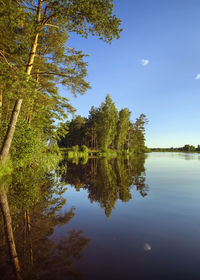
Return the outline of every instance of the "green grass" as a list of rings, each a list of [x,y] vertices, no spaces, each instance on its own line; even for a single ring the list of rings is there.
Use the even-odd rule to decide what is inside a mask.
[[[131,150],[132,151],[124,150],[120,150],[104,149],[100,150],[88,149],[84,147],[84,150],[82,147],[74,146],[73,147],[67,148],[60,148],[61,151],[67,159],[76,161],[77,163],[79,160],[80,159],[87,159],[87,160],[84,160],[84,162],[87,162],[88,157],[92,157],[95,156],[99,158],[104,158],[109,159],[116,158],[120,156],[130,156],[133,154],[135,154],[135,151]]]

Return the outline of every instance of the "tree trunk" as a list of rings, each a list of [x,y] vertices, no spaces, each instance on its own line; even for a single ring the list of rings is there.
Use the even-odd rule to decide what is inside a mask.
[[[0,91],[0,125],[1,123],[2,109],[2,94],[3,96],[2,92],[3,92],[1,88]]]
[[[33,250],[32,241],[31,234],[31,230],[30,215],[28,210],[26,210],[25,213],[24,218],[25,216],[25,223],[24,227],[25,226],[24,230],[25,236],[25,244],[26,246],[26,242],[29,247],[30,259],[30,263],[32,267],[33,265]],[[26,241],[28,238],[28,244]]]
[[[17,121],[18,117],[21,107],[23,99],[18,99],[15,104],[11,117],[10,123],[3,143],[2,148],[0,155],[0,159],[3,164],[4,164],[9,154],[10,149],[12,141],[14,134]]]
[[[5,121],[8,121],[9,112],[10,108],[10,99],[8,102],[6,114],[5,119]]]
[[[29,56],[28,62],[26,68],[26,72],[29,76],[30,75],[32,70],[35,57],[37,48],[39,35],[40,29],[40,25],[41,15],[43,0],[39,0],[38,6],[37,9],[37,23],[36,30],[32,45]]]
[[[10,122],[2,147],[0,155],[0,161],[4,164],[9,154],[10,149],[15,130],[16,125],[19,113],[21,109],[21,105],[23,101],[23,99],[18,99],[15,104],[15,106],[13,110]],[[37,23],[35,35],[33,41],[33,42],[29,56],[28,62],[26,68],[26,72],[28,76],[30,76],[34,61],[36,53],[37,46],[38,44],[38,40],[40,29],[40,23],[41,15],[43,0],[39,0],[38,6],[37,9]]]
[[[14,270],[18,280],[20,280],[22,279],[20,275],[20,266],[16,250],[16,248],[13,234],[11,217],[8,203],[7,196],[4,186],[0,186],[0,204],[4,222],[4,226],[5,234],[7,240],[10,256],[13,264]]]
[[[26,68],[26,72],[29,76],[31,74],[31,70],[32,70],[35,57],[37,46],[38,41],[39,33],[37,32],[34,37],[33,43],[31,49],[29,56],[28,62]]]

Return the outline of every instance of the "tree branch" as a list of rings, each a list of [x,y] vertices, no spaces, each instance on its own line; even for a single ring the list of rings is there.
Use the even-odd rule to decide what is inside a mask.
[[[53,75],[65,77],[70,77],[70,75],[60,73],[52,72],[38,72],[40,73],[33,72],[35,73],[31,73],[31,75],[39,74],[40,75]]]
[[[44,27],[46,25],[49,20],[56,16],[55,12],[54,14],[51,15],[45,19],[45,17],[42,21],[41,23]]]
[[[59,29],[59,26],[58,26],[51,24],[46,23],[45,25],[48,26],[54,27]]]
[[[0,54],[4,59],[9,66],[12,67],[12,64],[8,62],[8,61],[3,52],[4,51],[0,51]]]

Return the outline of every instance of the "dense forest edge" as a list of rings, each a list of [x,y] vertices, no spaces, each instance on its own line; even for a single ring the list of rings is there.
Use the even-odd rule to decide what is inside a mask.
[[[94,36],[106,43],[110,43],[115,39],[119,39],[121,31],[121,21],[114,13],[114,5],[112,0],[79,1],[27,0],[2,0],[0,4],[0,32],[1,36],[0,45],[0,204],[2,215],[0,222],[5,235],[4,241],[0,244],[2,249],[6,244],[8,249],[5,259],[10,259],[17,279],[30,279],[27,268],[31,266],[36,273],[37,267],[34,268],[32,255],[36,254],[36,250],[32,250],[31,235],[34,216],[34,209],[40,212],[43,217],[48,210],[51,214],[55,207],[55,215],[51,215],[52,219],[46,225],[52,225],[52,230],[47,229],[48,234],[53,231],[53,225],[65,222],[73,216],[73,210],[65,217],[58,219],[57,212],[65,202],[60,197],[56,203],[55,192],[58,196],[64,191],[62,186],[56,185],[55,179],[55,173],[62,155],[57,143],[59,135],[56,123],[65,121],[70,113],[74,113],[75,109],[70,105],[70,91],[75,96],[82,95],[91,87],[87,79],[87,55],[80,50],[73,47],[70,42],[71,33],[86,39],[90,36]],[[20,254],[20,248],[16,247],[15,238],[20,224],[24,225],[25,241],[17,243],[30,245],[31,258]],[[80,233],[70,235],[77,236],[76,240],[82,240],[87,245],[87,240],[81,238]],[[9,279],[14,279],[9,273],[8,265],[4,270]],[[30,265],[23,266],[23,256],[26,260],[30,259]],[[13,227],[12,217],[17,217],[16,221],[17,225]],[[68,271],[72,271],[69,263]],[[45,228],[45,222],[40,222]],[[60,259],[60,265],[65,268]],[[62,86],[62,95],[59,93]],[[82,245],[76,255],[84,246]],[[53,253],[49,251],[49,257]],[[12,197],[14,191],[16,195]],[[41,180],[42,184],[38,184]]]
[[[122,201],[129,201],[131,195],[130,188],[134,184],[143,197],[148,191],[144,175],[144,152],[148,151],[145,145],[145,125],[148,121],[143,113],[134,121],[130,120],[131,112],[126,107],[118,112],[109,94],[99,108],[92,107],[87,118],[77,116],[68,121],[70,114],[74,115],[76,110],[70,104],[70,94],[75,97],[85,94],[91,87],[87,79],[87,55],[82,50],[74,48],[70,41],[72,33],[85,39],[93,35],[105,43],[112,43],[114,39],[119,39],[121,31],[121,21],[114,13],[114,5],[112,0],[79,1],[73,0],[35,0],[1,0],[0,5],[0,32],[1,36],[0,45],[0,206],[1,210],[0,225],[1,273],[8,279],[13,279],[13,270],[16,275],[16,279],[56,279],[58,270],[64,279],[75,274],[79,276],[80,272],[76,268],[76,261],[80,256],[83,250],[90,242],[81,231],[71,231],[57,243],[50,238],[56,227],[67,224],[76,215],[73,207],[64,213],[58,214],[67,201],[62,196],[66,189],[66,182],[72,182],[76,188],[86,188],[82,175],[75,177],[77,162],[81,157],[82,169],[85,169],[85,176],[91,175],[87,180],[91,201],[98,201],[109,218],[119,196]],[[104,157],[98,166],[94,161],[88,162],[88,156],[97,156]],[[70,167],[63,159],[67,154],[76,164]],[[112,165],[108,159],[116,157]],[[48,266],[49,272],[45,271]],[[137,160],[138,155],[141,159]],[[99,181],[103,178],[104,182]]]
[[[110,43],[115,39],[119,39],[121,31],[121,20],[113,13],[114,7],[113,1],[109,0],[103,1],[98,0],[93,2],[89,1],[80,2],[64,0],[60,2],[54,1],[20,1],[9,0],[5,3],[1,0],[0,7],[1,20],[0,25],[0,30],[2,38],[0,42],[0,171],[0,175],[11,174],[12,170],[36,164],[50,167],[60,160],[61,153],[57,143],[60,131],[56,124],[67,119],[69,115],[77,111],[71,106],[69,98],[63,97],[63,93],[68,96],[71,91],[73,96],[83,95],[91,87],[87,79],[87,55],[71,46],[70,37],[73,32],[86,40],[89,36],[94,36],[106,43]],[[60,92],[60,86],[62,86],[62,96]]]
[[[134,122],[130,120],[131,114],[130,110],[128,108],[124,108],[119,111],[117,109],[109,94],[106,97],[104,103],[103,101],[99,108],[91,107],[88,118],[79,116],[74,117],[72,120],[60,124],[60,128],[58,130],[58,138],[59,136],[58,145],[62,151],[66,153],[68,157],[80,156],[81,157],[85,155],[104,157],[111,157],[122,156],[127,154],[142,153],[149,151],[145,144],[145,125],[149,122],[144,114],[141,114]]]
[[[147,118],[142,114],[134,123],[129,121],[130,113],[128,109],[123,109],[118,113],[109,95],[99,108],[92,108],[88,119],[83,120],[84,125],[79,132],[85,129],[83,142],[74,134],[73,123],[82,117],[77,117],[66,123],[70,115],[75,113],[76,109],[71,106],[70,99],[70,92],[74,97],[85,94],[91,86],[87,80],[87,55],[72,46],[70,40],[72,32],[86,40],[90,36],[94,36],[106,43],[110,43],[115,39],[119,39],[121,31],[121,21],[114,13],[114,5],[112,0],[78,1],[59,1],[46,0],[28,1],[2,0],[0,4],[0,31],[2,40],[0,40],[0,206],[2,215],[0,219],[1,228],[0,232],[1,264],[1,272],[9,279],[13,279],[13,271],[17,279],[31,279],[33,274],[38,279],[48,265],[50,261],[55,264],[50,266],[49,274],[45,278],[54,279],[58,268],[66,276],[78,273],[73,264],[87,245],[89,241],[81,231],[71,231],[58,245],[49,238],[57,225],[67,224],[75,215],[74,208],[62,214],[57,214],[66,202],[62,195],[66,191],[65,182],[62,182],[61,173],[70,176],[70,168],[62,158],[66,156],[62,149],[71,149],[79,154],[88,155],[90,150],[106,153],[107,157],[113,158],[117,151],[130,151],[134,154],[144,151],[144,126]],[[99,196],[95,196],[91,185],[91,194],[95,200],[99,202],[109,216],[118,196],[124,201],[130,199],[130,188],[133,179],[131,174],[135,174],[136,185],[143,195],[145,184],[142,176],[144,160],[142,158],[141,169],[136,165],[137,159],[126,157],[116,159],[115,166],[117,177],[121,186],[117,192],[114,182],[115,175],[108,159],[104,159],[96,169],[92,167],[92,177],[90,182],[96,187],[101,185],[95,175],[101,175],[105,180],[104,188],[99,189]],[[76,140],[72,144],[61,144],[71,136]],[[86,168],[87,156],[80,161]],[[114,199],[108,198],[112,186]],[[110,200],[110,207],[104,207],[105,202]],[[132,140],[139,137],[134,146]],[[57,258],[64,253],[66,258]],[[72,255],[72,248],[76,248],[76,252]],[[109,186],[104,196],[104,189]],[[36,245],[39,244],[40,251]]]

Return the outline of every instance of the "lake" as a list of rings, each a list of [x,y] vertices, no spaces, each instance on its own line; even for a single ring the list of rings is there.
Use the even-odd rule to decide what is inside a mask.
[[[131,159],[105,160],[91,159],[85,164],[67,163],[64,171],[56,174],[57,182],[57,187],[62,182],[58,192],[55,187],[50,193],[47,186],[45,199],[29,207],[30,223],[30,232],[29,237],[23,238],[23,221],[13,222],[15,241],[24,272],[24,279],[127,279],[160,279],[181,280],[200,279],[200,154],[170,153],[151,153],[144,156]],[[1,258],[0,267],[4,273],[4,279],[8,279],[5,272],[10,264],[3,264],[6,260],[6,253]],[[54,183],[52,178],[55,174],[47,179]],[[12,196],[10,193],[10,201],[12,205]],[[0,245],[5,250],[6,246]],[[13,214],[13,218],[19,219]]]

